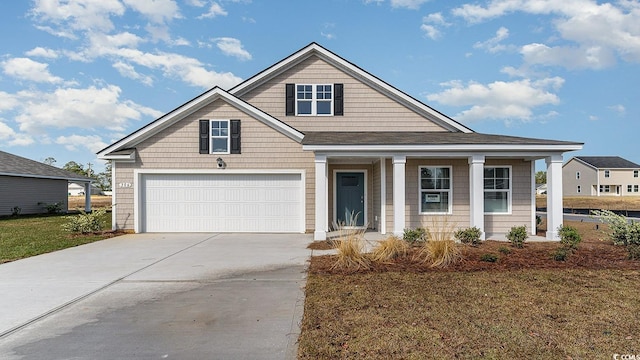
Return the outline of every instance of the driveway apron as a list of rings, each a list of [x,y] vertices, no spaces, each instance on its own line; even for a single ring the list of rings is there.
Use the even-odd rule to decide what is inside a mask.
[[[154,359],[168,358],[181,359],[219,358],[274,359],[295,358],[296,342],[302,313],[305,267],[311,251],[306,248],[312,236],[300,234],[136,234],[123,236],[57,252],[0,265],[0,359],[111,359],[115,358]]]

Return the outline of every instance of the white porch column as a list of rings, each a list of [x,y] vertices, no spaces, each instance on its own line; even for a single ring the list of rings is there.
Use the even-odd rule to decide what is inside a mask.
[[[405,227],[405,174],[406,156],[402,155],[393,156],[393,216],[394,222],[393,234],[400,237],[403,235]]]
[[[90,211],[91,213],[91,184],[90,182],[86,182],[85,184],[84,182],[85,202],[85,212],[89,213]]]
[[[380,158],[380,179],[381,177],[380,186],[380,202],[381,206],[380,210],[379,229],[380,233],[384,235],[386,234],[386,158]]]
[[[473,155],[468,158],[469,165],[470,183],[470,227],[475,227],[480,228],[481,234],[480,240],[485,240],[486,237],[484,225],[484,171],[485,155]]]
[[[328,201],[327,194],[328,190],[327,179],[327,159],[326,155],[315,154],[315,225],[314,240],[326,240],[328,223]]]
[[[563,200],[562,177],[562,172],[563,158],[561,154],[557,155],[553,155],[546,158],[547,172],[547,229],[546,236],[547,240],[559,240],[558,229],[563,223]]]

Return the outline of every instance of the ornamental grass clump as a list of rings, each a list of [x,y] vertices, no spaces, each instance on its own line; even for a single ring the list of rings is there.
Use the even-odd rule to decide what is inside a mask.
[[[442,218],[433,218],[432,225],[429,229],[427,241],[425,241],[417,255],[418,260],[426,263],[430,263],[430,267],[446,267],[462,259],[462,253],[460,248],[454,239],[455,224],[450,223],[448,217]]]
[[[377,246],[373,250],[371,254],[371,259],[375,262],[387,262],[394,259],[403,257],[407,255],[411,246],[403,239],[397,236],[392,235],[381,241],[379,241]]]
[[[364,238],[364,234],[366,230],[366,226],[360,227],[356,226],[359,213],[346,213],[346,221],[342,223],[334,223],[334,228],[338,235],[335,239],[331,240],[331,242],[336,251],[336,260],[331,269],[353,270],[370,269],[371,261],[366,251],[366,242]]]

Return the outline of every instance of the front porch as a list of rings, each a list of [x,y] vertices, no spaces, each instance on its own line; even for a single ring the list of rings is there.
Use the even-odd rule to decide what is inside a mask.
[[[363,188],[361,217],[365,226],[374,231],[367,231],[367,238],[381,238],[389,234],[401,236],[406,228],[428,227],[432,219],[446,217],[454,223],[456,228],[477,227],[482,231],[482,239],[502,240],[511,226],[526,225],[531,232],[530,239],[558,240],[557,228],[562,224],[562,154],[555,154],[519,156],[512,154],[478,153],[466,154],[438,153],[423,154],[409,153],[388,153],[375,158],[369,153],[343,152],[325,152],[315,151],[315,221],[314,240],[325,240],[336,223],[343,219],[340,215],[343,211],[337,182],[339,173],[363,174]],[[547,169],[548,189],[547,193],[548,229],[545,239],[535,236],[536,221],[535,214],[535,160],[545,158]],[[497,212],[487,212],[485,205],[486,193],[485,168],[508,168],[509,180],[501,200],[507,207]],[[450,185],[447,189],[437,189],[440,195],[422,189],[421,168],[448,168]],[[443,209],[431,213],[427,201],[440,201]],[[487,205],[491,208],[496,199],[488,198],[492,203]]]

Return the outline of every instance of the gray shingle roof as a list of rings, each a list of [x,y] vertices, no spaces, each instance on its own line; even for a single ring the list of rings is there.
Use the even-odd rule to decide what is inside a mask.
[[[39,162],[5,152],[0,151],[0,174],[5,175],[9,174],[19,176],[33,177],[54,178],[84,181],[90,181],[91,179],[87,177],[52,166]]]
[[[302,144],[305,145],[483,145],[487,144],[504,145],[583,145],[582,143],[574,142],[528,138],[510,136],[474,133],[450,132],[306,132]]]
[[[637,164],[620,157],[616,156],[576,156],[574,157],[596,168],[601,169],[607,168],[608,169],[615,169],[613,168],[622,169],[640,169],[640,165]]]

